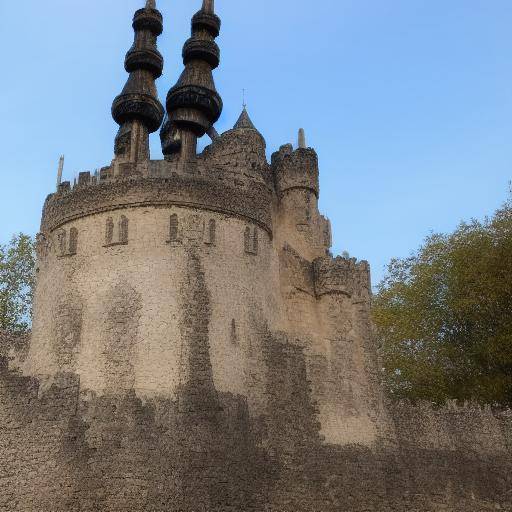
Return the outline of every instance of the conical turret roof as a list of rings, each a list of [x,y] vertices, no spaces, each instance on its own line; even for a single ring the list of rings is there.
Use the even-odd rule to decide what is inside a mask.
[[[258,131],[250,118],[246,108],[244,107],[242,112],[233,128],[234,130],[245,129],[249,129],[253,130]]]

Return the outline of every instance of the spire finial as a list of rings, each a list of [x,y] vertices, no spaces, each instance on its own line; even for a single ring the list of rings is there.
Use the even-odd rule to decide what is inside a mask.
[[[149,9],[156,9],[156,0],[146,0],[146,8]]]
[[[298,146],[299,148],[304,149],[307,147],[306,144],[306,139],[305,132],[303,128],[300,128],[298,134]]]
[[[202,10],[207,13],[214,14],[214,0],[203,0],[203,3]]]
[[[63,169],[64,167],[64,155],[60,156],[58,169],[57,178],[57,192],[62,182]]]
[[[242,105],[244,110],[245,110],[247,106],[246,99],[246,90],[245,88],[242,90],[243,94],[243,101]]]

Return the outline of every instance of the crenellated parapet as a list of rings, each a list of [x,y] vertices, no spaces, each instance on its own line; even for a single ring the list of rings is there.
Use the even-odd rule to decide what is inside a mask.
[[[318,158],[316,152],[310,148],[300,148],[294,151],[292,145],[288,144],[281,147],[280,150],[272,155],[272,169],[275,177],[276,191],[280,197],[287,191],[293,189],[305,189],[311,191],[318,197],[319,195],[319,173]]]
[[[205,175],[170,173],[162,176],[146,177],[137,176],[120,180],[109,178],[109,172],[103,171],[101,180],[92,180],[84,175],[83,181],[71,189],[68,182],[63,183],[57,193],[49,195],[44,206],[41,228],[42,233],[49,233],[72,221],[85,217],[105,212],[145,206],[162,207],[175,206],[190,207],[200,210],[216,212],[244,219],[259,226],[270,234],[272,233],[272,189],[262,180],[247,179],[243,181],[229,173],[220,171],[217,176],[213,177],[207,173],[204,167]]]
[[[341,257],[325,257],[314,260],[315,289],[317,297],[332,294],[342,294],[352,298],[370,299],[371,291],[370,267],[367,261],[357,262],[355,258],[350,259]]]

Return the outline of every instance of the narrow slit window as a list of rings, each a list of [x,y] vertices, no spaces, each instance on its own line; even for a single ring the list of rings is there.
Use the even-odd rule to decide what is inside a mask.
[[[70,229],[69,238],[69,250],[68,254],[71,255],[75,255],[77,254],[78,242],[78,232],[77,228],[74,227]]]
[[[214,219],[210,219],[208,223],[208,227],[207,234],[206,244],[211,245],[215,245],[216,241],[216,222]]]
[[[251,253],[251,232],[250,227],[247,227],[244,234],[244,248],[246,253]]]
[[[128,230],[129,222],[127,217],[123,215],[122,215],[119,222],[119,243],[122,244],[128,244]]]
[[[65,230],[61,230],[57,235],[58,247],[59,255],[63,257],[66,253],[66,232]]]
[[[114,229],[114,224],[113,220],[110,216],[106,221],[105,238],[105,245],[112,245],[113,241]]]
[[[175,213],[170,216],[170,225],[169,238],[169,242],[178,242],[179,232],[179,226],[178,217]]]

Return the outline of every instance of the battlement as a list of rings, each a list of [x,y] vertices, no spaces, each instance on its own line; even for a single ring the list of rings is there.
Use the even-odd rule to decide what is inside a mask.
[[[94,214],[120,209],[147,206],[163,207],[170,206],[183,206],[212,211],[245,219],[258,225],[269,233],[272,234],[272,220],[271,213],[273,192],[270,186],[261,179],[241,178],[221,169],[213,171],[205,164],[200,166],[195,173],[174,173],[166,161],[150,162],[150,176],[133,176],[122,178],[112,177],[110,168],[102,169],[98,179],[91,179],[90,173],[81,173],[77,185],[72,188],[68,182],[61,183],[57,193],[50,195],[45,203],[40,231],[44,233],[50,232],[71,221]]]
[[[316,152],[310,148],[300,148],[294,151],[291,143],[283,146],[276,152],[272,156],[272,169],[275,177],[276,191],[280,197],[288,190],[298,188],[311,190],[318,198],[319,194],[319,173],[318,158]]]
[[[343,294],[349,297],[360,297],[363,299],[369,298],[371,291],[370,268],[368,262],[364,261],[359,262],[354,258],[350,259],[341,257],[325,257],[314,260],[315,290],[318,297],[330,294]]]

